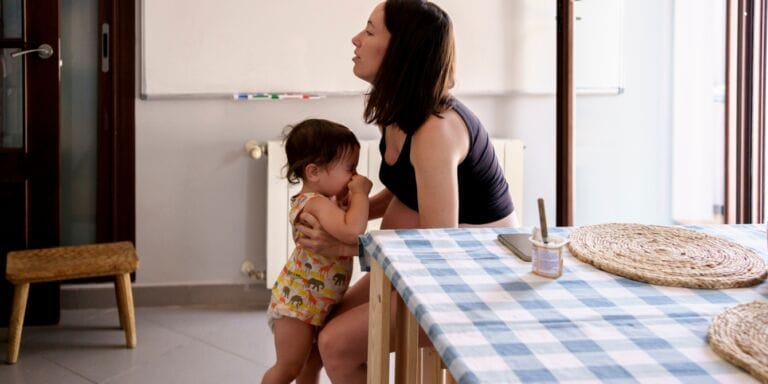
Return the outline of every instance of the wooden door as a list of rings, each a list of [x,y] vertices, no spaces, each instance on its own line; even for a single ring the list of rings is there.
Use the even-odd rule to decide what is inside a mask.
[[[59,242],[59,94],[59,2],[55,0],[5,0],[0,17],[0,44],[3,75],[0,80],[0,257],[3,277],[0,281],[0,325],[7,325],[12,299],[12,285],[4,278],[7,252],[13,250],[57,246]],[[24,324],[56,324],[59,319],[59,284],[32,284]],[[41,50],[16,56],[21,50]]]

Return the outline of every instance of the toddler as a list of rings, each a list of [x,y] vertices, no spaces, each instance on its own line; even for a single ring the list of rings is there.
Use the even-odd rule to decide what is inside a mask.
[[[311,351],[318,327],[323,325],[326,316],[334,304],[340,300],[348,286],[352,271],[352,258],[347,256],[320,255],[304,249],[296,241],[301,235],[294,227],[301,213],[305,211],[317,218],[324,229],[332,236],[345,243],[356,243],[358,236],[365,231],[368,218],[369,203],[368,195],[372,187],[371,181],[356,173],[360,148],[360,144],[353,133],[346,127],[330,121],[318,119],[308,119],[294,126],[286,135],[285,148],[287,159],[286,175],[289,182],[295,184],[301,182],[302,187],[299,193],[291,198],[289,218],[293,227],[293,237],[296,247],[274,284],[267,314],[274,335],[277,361],[264,375],[262,383],[290,383],[298,376]]]

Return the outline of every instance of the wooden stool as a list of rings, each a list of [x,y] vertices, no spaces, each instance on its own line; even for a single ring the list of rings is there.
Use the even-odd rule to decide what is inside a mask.
[[[121,328],[125,330],[126,343],[128,348],[134,348],[136,344],[135,321],[130,274],[138,268],[139,262],[133,246],[129,241],[78,246],[68,246],[8,252],[7,256],[6,277],[14,286],[14,294],[13,305],[9,327],[7,363],[14,364],[18,358],[21,336],[30,283],[57,281],[91,277],[114,276],[117,301]]]

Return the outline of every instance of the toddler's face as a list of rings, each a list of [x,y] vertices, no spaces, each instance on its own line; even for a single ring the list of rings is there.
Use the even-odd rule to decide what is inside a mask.
[[[324,195],[331,196],[343,197],[347,194],[348,190],[347,186],[353,176],[357,174],[356,170],[359,158],[359,149],[357,148],[352,151],[346,152],[341,159],[328,165],[322,170],[323,174],[320,182],[320,186]]]

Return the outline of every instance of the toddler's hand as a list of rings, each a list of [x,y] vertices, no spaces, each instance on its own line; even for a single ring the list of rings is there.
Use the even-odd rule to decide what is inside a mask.
[[[354,175],[348,184],[348,188],[350,193],[356,193],[354,192],[363,193],[366,195],[369,194],[372,188],[372,182],[367,178],[363,176],[359,175]]]

